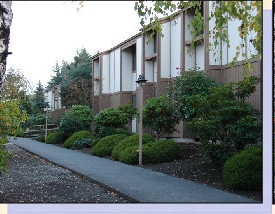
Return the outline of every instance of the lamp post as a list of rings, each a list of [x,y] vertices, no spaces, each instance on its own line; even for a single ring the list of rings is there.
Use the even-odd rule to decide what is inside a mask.
[[[45,102],[46,110],[46,118],[45,131],[45,140],[46,142],[47,134],[47,129],[48,123],[47,125],[48,119],[48,109],[50,106],[49,107],[49,102]]]
[[[139,75],[139,77],[137,81],[135,82],[139,84],[140,88],[140,99],[139,97],[140,105],[140,112],[139,129],[139,165],[142,165],[142,143],[143,127],[142,121],[143,113],[143,85],[145,85],[145,84],[147,80],[146,80],[144,75]]]

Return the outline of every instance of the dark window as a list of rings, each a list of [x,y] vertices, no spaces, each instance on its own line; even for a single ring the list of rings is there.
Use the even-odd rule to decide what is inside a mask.
[[[133,48],[132,55],[132,70],[135,71],[136,69],[136,48]]]
[[[132,104],[135,108],[136,106],[136,94],[132,95]]]

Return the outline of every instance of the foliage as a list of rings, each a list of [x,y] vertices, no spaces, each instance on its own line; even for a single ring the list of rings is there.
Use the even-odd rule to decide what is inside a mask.
[[[160,163],[164,162],[168,162],[176,159],[179,157],[181,149],[180,148],[179,143],[176,142],[172,140],[157,140],[159,141],[150,142],[144,145],[142,153],[143,153],[143,164]],[[120,158],[119,160],[124,163],[129,164],[137,164],[139,155],[138,145],[134,145],[128,147],[121,152]]]
[[[90,130],[91,126],[92,118],[92,112],[89,106],[78,105],[74,105],[72,108],[71,112],[69,113],[75,115],[77,117],[82,121],[84,128]]]
[[[127,123],[127,117],[126,113],[123,113],[122,111],[115,108],[106,108],[98,113],[95,117],[94,120],[94,125],[96,134],[99,138],[104,137],[108,135],[116,133],[116,132],[118,129],[122,129],[124,128],[126,123]]]
[[[9,155],[9,153],[4,146],[8,141],[7,137],[10,136],[16,136],[23,131],[22,130],[20,126],[27,118],[27,115],[25,111],[20,110],[18,102],[14,101],[3,101],[1,102],[0,103],[0,175],[5,172],[7,171],[7,164],[6,160]]]
[[[34,128],[35,125],[41,125],[45,124],[45,114],[39,113],[41,114],[34,114],[29,116],[28,118],[22,126],[24,129],[29,128],[31,129]],[[48,123],[52,123],[51,119],[49,117],[48,119]]]
[[[58,131],[50,133],[47,137],[46,142],[46,143],[51,144],[58,144],[62,143],[62,136],[60,132]]]
[[[61,69],[61,72],[64,78],[64,80],[61,85],[60,89],[61,101],[62,105],[67,107],[75,105],[83,105],[92,106],[92,87],[91,64],[91,58],[87,51],[83,47],[81,50],[77,50],[76,56],[74,58],[74,62],[70,63],[70,64],[63,62],[63,65]]]
[[[62,73],[61,74],[61,69],[57,62],[56,63],[52,70],[55,74],[56,75],[52,76],[51,77],[50,81],[49,81],[47,86],[46,89],[49,90],[56,86],[57,85],[61,84],[63,80]]]
[[[125,115],[126,113],[127,120],[129,124],[136,115],[137,113],[137,108],[134,107],[130,101],[128,102],[124,105],[118,107],[117,109],[124,113]]]
[[[43,86],[39,80],[38,86],[36,88],[35,92],[35,96],[33,100],[34,104],[34,109],[36,114],[42,113],[44,112],[45,104],[44,90]]]
[[[173,102],[173,103],[180,113],[183,120],[190,118],[194,116],[194,111],[193,107],[185,100],[190,96],[193,95],[200,94],[203,96],[208,93],[209,93],[209,88],[214,87],[219,85],[222,84],[214,80],[205,73],[201,71],[193,70],[188,70],[190,71],[185,71],[181,73],[181,75],[176,77],[174,81],[168,86],[168,95]]]
[[[223,180],[225,184],[230,188],[237,189],[262,189],[262,169],[263,171],[262,162],[262,145],[258,145],[256,146],[252,146],[249,148],[240,152],[229,159],[225,162],[223,169]]]
[[[29,82],[19,69],[11,68],[9,68],[7,72],[5,78],[5,82],[2,91],[1,96],[2,94],[2,99],[7,100],[15,100],[20,101],[23,97],[19,96],[23,93],[26,94],[31,88],[30,89],[30,84]]]
[[[14,101],[3,101],[1,102],[0,103],[0,136],[1,138],[5,138],[7,136],[16,136],[22,130],[20,125],[27,119],[27,115],[25,111],[20,110],[18,102]]]
[[[124,149],[125,150],[127,147],[136,146],[134,145],[138,146],[139,144],[139,136],[138,134],[134,134],[134,135],[128,137],[123,140],[117,145],[116,145],[112,151],[111,157],[115,160],[120,160],[121,155]],[[151,136],[147,134],[144,134],[142,137],[142,143],[145,144],[151,142],[156,140]]]
[[[79,106],[73,106],[71,111],[68,112],[61,118],[59,126],[59,130],[62,136],[63,140],[67,139],[72,133],[82,130],[85,130],[90,131],[92,118],[91,109],[87,106],[83,106],[77,105]]]
[[[143,108],[143,125],[150,128],[154,131],[155,131],[157,135],[157,139],[159,139],[160,134],[163,133],[172,133],[177,130],[174,128],[176,124],[178,124],[180,120],[180,116],[178,111],[177,110],[172,104],[168,98],[166,94],[161,96],[152,98],[146,100],[145,106]]]
[[[82,138],[82,139],[75,141],[72,146],[71,149],[75,150],[79,150],[84,148],[88,148],[91,147],[92,139],[90,138]]]
[[[95,138],[93,134],[92,133],[88,131],[82,130],[83,131],[79,131],[74,133],[64,142],[64,147],[66,148],[70,148],[68,149],[72,148],[73,144],[77,141],[82,139],[86,139],[88,138],[92,140]]]
[[[219,53],[221,42],[225,43],[230,47],[230,41],[229,41],[227,24],[229,20],[240,20],[240,25],[238,28],[239,34],[241,41],[237,47],[235,55],[232,64],[236,61],[238,57],[241,53],[241,49],[244,49],[244,42],[248,40],[248,36],[249,32],[257,32],[255,38],[251,38],[249,41],[257,51],[257,55],[261,58],[262,46],[262,1],[251,1],[251,3],[244,1],[213,1],[213,6],[210,14],[209,15],[209,20],[214,20],[214,28],[209,33],[213,41],[206,49],[212,50],[216,53]],[[194,15],[189,24],[188,27],[192,36],[191,47],[195,48],[195,42],[202,31],[205,27],[205,21],[201,11],[202,6],[201,1],[153,1],[150,6],[149,3],[145,1],[135,2],[134,8],[141,19],[140,23],[144,33],[149,33],[151,40],[156,33],[161,33],[162,29],[162,24],[159,18],[159,15],[165,16],[169,16],[171,21],[177,11],[181,10],[187,13],[192,10],[194,11]],[[247,54],[243,50],[242,55],[248,62]],[[150,23],[146,23],[148,19]]]
[[[112,151],[115,146],[120,142],[128,136],[124,134],[114,134],[116,135],[112,135],[101,138],[97,144],[92,148],[92,154],[100,157],[109,156],[111,156]]]
[[[61,119],[59,127],[59,130],[62,136],[62,140],[66,140],[69,137],[74,133],[78,131],[80,131],[84,129],[84,127],[82,122],[79,118],[74,115],[67,113]]]
[[[238,83],[229,83],[219,86],[210,88],[208,94],[198,94],[187,97],[186,102],[193,108],[194,116],[187,121],[187,127],[192,131],[198,134],[203,145],[204,152],[210,156],[215,163],[223,164],[226,159],[233,155],[235,151],[243,150],[250,145],[257,144],[261,137],[262,132],[261,127],[261,123],[259,119],[259,111],[253,108],[250,103],[238,99],[238,94],[241,94],[237,86],[245,84],[240,82]],[[234,87],[236,91],[234,93]],[[242,86],[242,91],[244,91]]]
[[[261,124],[258,120],[259,111],[254,109],[250,103],[237,100],[233,91],[233,83],[228,83],[218,87],[211,88],[209,94],[199,94],[188,97],[187,101],[193,108],[196,115],[187,122],[187,127],[199,135],[202,142],[208,143],[209,140],[216,139],[225,142],[230,142],[234,144],[236,149],[243,149],[245,145],[257,143],[261,134]]]

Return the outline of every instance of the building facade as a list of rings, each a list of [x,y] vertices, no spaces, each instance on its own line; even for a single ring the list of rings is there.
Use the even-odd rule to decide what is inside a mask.
[[[214,24],[213,20],[207,21],[212,9],[212,2],[204,1],[202,10],[205,20],[205,29],[202,33],[203,37],[199,38],[194,49],[190,47],[192,39],[188,26],[194,14],[191,10],[186,13],[182,12],[176,13],[172,20],[165,18],[162,19],[162,36],[157,33],[149,43],[149,36],[141,32],[110,49],[92,56],[92,72],[94,86],[93,91],[94,96],[93,105],[93,115],[104,109],[110,107],[117,107],[131,101],[139,110],[141,107],[138,101],[141,96],[139,88],[136,82],[139,76],[143,74],[148,81],[144,87],[143,94],[143,102],[149,98],[160,95],[166,92],[167,84],[174,78],[180,75],[180,71],[188,70],[194,68],[195,66],[204,71],[210,76],[219,81],[226,82],[233,82],[242,80],[244,71],[245,62],[240,55],[235,66],[228,66],[235,55],[237,46],[240,39],[238,31],[239,21],[228,21],[228,34],[230,42],[230,46],[221,43],[218,51],[221,55],[221,59],[216,59],[214,51],[208,51],[207,48],[212,41],[208,34],[213,30]],[[192,141],[195,137],[192,133],[188,132],[182,123],[177,126],[179,132],[165,137],[182,138]],[[249,100],[256,109],[262,110],[261,99],[261,84],[259,84],[256,91]],[[261,76],[262,70],[261,60],[255,58],[251,60],[254,71],[251,75]],[[257,53],[252,44],[246,41],[245,51],[250,56]],[[133,120],[131,130],[134,134],[138,132],[137,121]],[[252,32],[248,37],[248,40],[253,39],[256,34]],[[150,130],[145,129],[145,132],[150,133]]]

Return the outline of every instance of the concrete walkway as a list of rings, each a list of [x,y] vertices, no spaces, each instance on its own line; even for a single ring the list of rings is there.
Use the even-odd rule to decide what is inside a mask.
[[[83,175],[105,187],[135,202],[152,203],[152,202],[163,203],[169,203],[173,202],[180,203],[189,203],[193,202],[200,203],[206,202],[209,203],[261,203],[239,195],[234,194],[183,179],[170,176],[137,166],[133,166],[83,153],[76,151],[24,138],[17,138],[15,141],[12,137],[9,142],[41,157],[73,171],[79,174]]]

